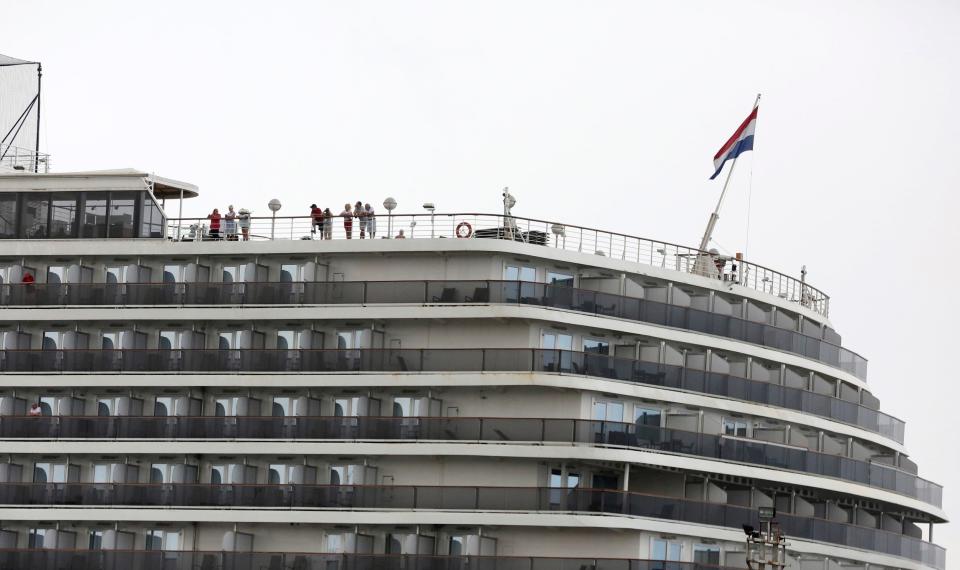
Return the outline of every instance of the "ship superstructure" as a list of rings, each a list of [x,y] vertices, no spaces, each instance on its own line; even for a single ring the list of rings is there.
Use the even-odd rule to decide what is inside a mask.
[[[944,569],[945,551],[930,540],[934,523],[945,522],[941,486],[921,478],[903,446],[904,422],[883,412],[866,382],[866,361],[845,344],[828,319],[829,297],[808,283],[746,261],[653,240],[504,214],[377,215],[375,239],[347,236],[340,217],[319,240],[308,217],[254,217],[246,234],[222,225],[214,240],[207,219],[170,219],[163,204],[197,196],[196,186],[133,170],[68,173],[13,171],[0,175],[0,568],[333,568],[343,566],[661,569],[747,567],[744,525],[760,528],[759,512],[775,509],[791,568]]]

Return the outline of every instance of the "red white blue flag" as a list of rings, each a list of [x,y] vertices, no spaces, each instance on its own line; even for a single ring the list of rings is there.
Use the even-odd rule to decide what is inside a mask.
[[[715,173],[710,178],[711,180],[717,177],[722,170],[724,163],[729,160],[735,159],[742,153],[753,149],[754,133],[757,119],[758,107],[754,107],[751,113],[742,123],[731,137],[727,141],[716,154],[714,158]]]

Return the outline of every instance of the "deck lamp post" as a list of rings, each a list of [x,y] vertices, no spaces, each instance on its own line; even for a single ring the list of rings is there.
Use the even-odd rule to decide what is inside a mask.
[[[392,239],[392,212],[397,206],[397,201],[393,197],[389,197],[384,200],[383,205],[388,213],[388,230],[387,235],[388,239]]]
[[[434,218],[435,206],[433,202],[428,202],[423,204],[424,209],[430,212],[431,230],[431,238],[435,238],[435,231]]]
[[[277,199],[271,199],[268,203],[268,207],[272,212],[271,235],[271,240],[274,240],[275,234],[275,226],[276,214],[281,208],[281,202]]]
[[[550,226],[551,231],[554,235],[555,247],[559,247],[559,243],[562,236],[564,242],[565,247],[565,227],[560,224],[555,223]]]

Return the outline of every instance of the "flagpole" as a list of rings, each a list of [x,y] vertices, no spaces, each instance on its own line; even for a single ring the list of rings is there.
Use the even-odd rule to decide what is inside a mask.
[[[711,215],[704,234],[698,249],[703,252],[706,252],[716,224],[719,218],[719,212],[735,167],[739,158],[739,153],[734,159],[725,181],[723,188],[715,209]],[[758,94],[752,109],[755,109],[758,105],[762,94]]]

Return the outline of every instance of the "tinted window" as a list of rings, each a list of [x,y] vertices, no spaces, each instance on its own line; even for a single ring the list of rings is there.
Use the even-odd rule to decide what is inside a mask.
[[[82,219],[80,223],[81,237],[88,238],[97,238],[106,237],[107,233],[107,194],[104,192],[92,192],[86,194],[82,215]]]
[[[71,193],[56,193],[52,195],[50,207],[50,216],[49,235],[53,238],[67,238],[76,237],[77,218],[78,210],[78,195]]]
[[[163,215],[160,209],[149,195],[143,194],[143,202],[140,237],[151,237],[156,238],[163,237],[164,233],[164,222]]]
[[[25,195],[21,206],[20,227],[20,237],[34,239],[47,237],[47,224],[49,212],[49,196],[40,197]]]
[[[128,192],[114,192],[110,194],[109,215],[109,222],[108,237],[117,238],[130,238],[135,237],[134,223],[136,200],[136,193]]]
[[[0,194],[0,238],[16,238],[16,218],[17,194],[13,193],[7,194],[8,193]]]

